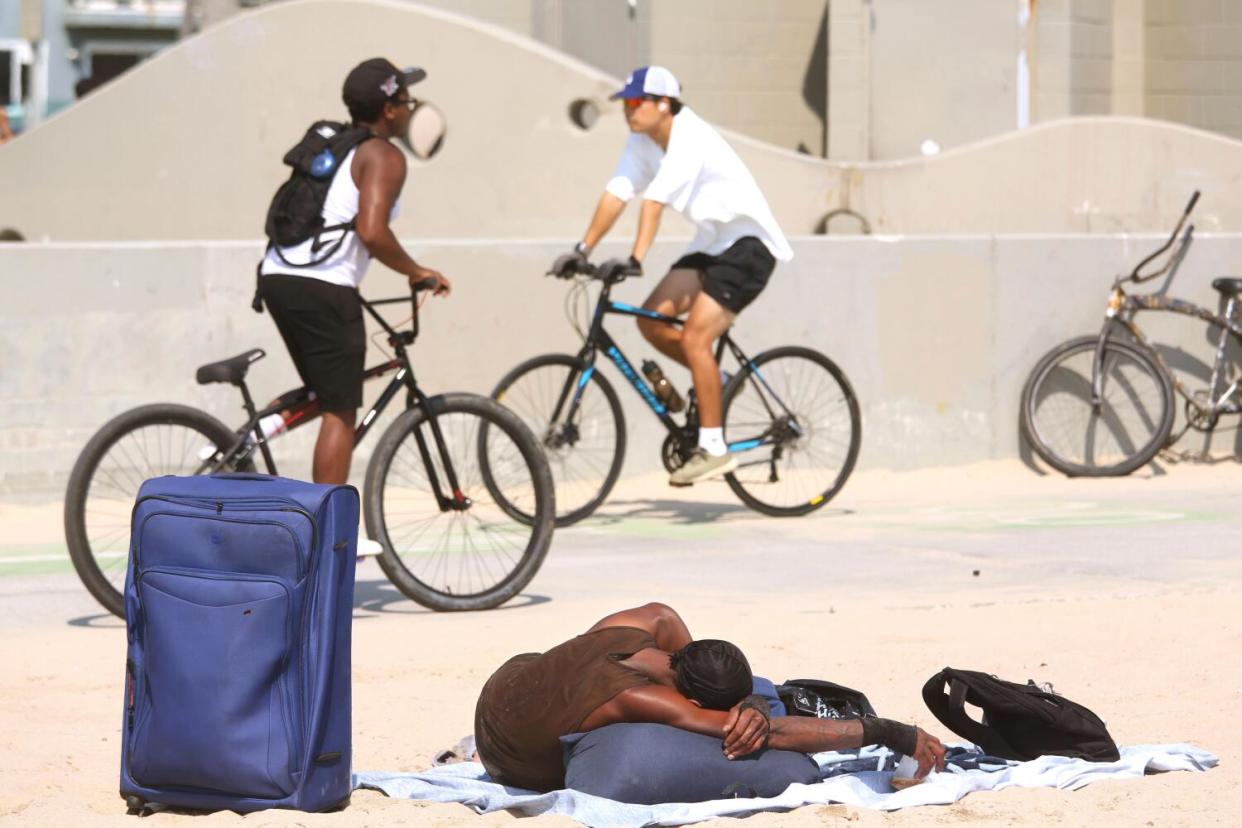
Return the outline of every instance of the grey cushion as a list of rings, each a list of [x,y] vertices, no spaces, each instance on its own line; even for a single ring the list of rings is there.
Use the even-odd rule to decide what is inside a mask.
[[[818,766],[804,753],[769,749],[731,761],[723,755],[721,739],[658,724],[613,724],[585,734],[573,734],[560,738],[565,748],[566,787],[617,801],[635,804],[653,804],[673,802],[695,802],[734,797],[768,797],[780,794],[791,784],[819,782]]]

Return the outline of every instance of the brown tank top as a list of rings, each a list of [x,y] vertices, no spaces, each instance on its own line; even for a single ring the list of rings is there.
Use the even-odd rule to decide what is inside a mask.
[[[610,627],[580,635],[541,654],[529,653],[512,657],[493,674],[482,689],[475,712],[475,738],[483,764],[494,781],[542,792],[564,787],[564,770],[560,737],[577,731],[588,714],[626,689],[655,683],[643,674],[619,662],[642,649],[657,647],[649,633],[633,627]]]

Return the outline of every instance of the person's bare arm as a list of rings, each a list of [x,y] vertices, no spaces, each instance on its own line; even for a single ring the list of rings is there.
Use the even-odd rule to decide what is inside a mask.
[[[747,755],[762,748],[768,732],[767,718],[753,709],[740,709],[737,705],[730,711],[711,710],[699,707],[671,688],[658,685],[649,685],[625,690],[593,712],[583,723],[583,729],[588,730],[619,722],[643,722],[663,724],[722,739],[722,748],[729,759]]]
[[[610,230],[626,206],[626,202],[610,192],[605,191],[598,202],[587,230],[582,241],[588,250],[593,249],[598,243]]]
[[[674,609],[662,603],[652,602],[642,606],[620,611],[609,615],[594,624],[587,632],[592,632],[603,628],[620,626],[633,627],[647,631],[655,640],[658,648],[670,652],[675,652],[693,640],[684,621]]]
[[[640,262],[644,261],[657,233],[664,206],[661,202],[650,200],[644,200],[641,205],[637,235],[631,254],[634,259]]]
[[[438,295],[450,293],[451,285],[439,272],[419,265],[404,249],[389,226],[389,216],[404,183],[406,175],[406,161],[404,155],[387,141],[371,140],[364,143],[358,148],[353,172],[359,191],[359,210],[356,223],[356,233],[371,255],[393,270],[408,277],[411,283],[433,277],[437,283],[435,291]]]
[[[855,719],[825,719],[796,716],[784,716],[772,718],[767,743],[769,747],[811,753],[823,751],[857,748],[866,744],[862,721]],[[938,739],[919,728],[914,728],[916,732],[916,742],[911,756],[919,763],[915,778],[923,778],[933,767],[941,771],[944,766],[944,748]],[[895,745],[885,745],[895,749]]]

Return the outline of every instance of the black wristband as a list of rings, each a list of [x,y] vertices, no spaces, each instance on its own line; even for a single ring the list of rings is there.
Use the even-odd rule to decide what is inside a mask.
[[[864,745],[877,744],[888,748],[907,756],[913,756],[917,743],[917,730],[915,726],[881,718],[865,717],[861,720]]]
[[[760,713],[766,720],[770,721],[771,715],[770,706],[768,702],[764,697],[757,694],[752,694],[745,697],[738,705],[740,711],[751,709]]]

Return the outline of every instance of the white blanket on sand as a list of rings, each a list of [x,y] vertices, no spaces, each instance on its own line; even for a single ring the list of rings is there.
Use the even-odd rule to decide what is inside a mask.
[[[793,784],[777,797],[647,805],[626,804],[569,790],[561,790],[542,794],[492,783],[479,763],[466,762],[438,767],[422,773],[363,772],[354,774],[354,787],[376,789],[391,797],[464,804],[483,814],[504,809],[519,815],[562,814],[595,828],[637,828],[641,826],[683,825],[722,816],[739,817],[761,811],[784,811],[811,804],[837,803],[889,811],[920,805],[949,804],[974,791],[1022,787],[1052,787],[1074,790],[1101,779],[1135,779],[1147,773],[1179,770],[1204,771],[1218,764],[1215,755],[1187,744],[1139,745],[1121,748],[1119,762],[1094,763],[1050,755],[997,770],[957,770],[931,774],[923,783],[895,792],[890,785],[892,772],[871,771],[832,777],[813,785]]]

